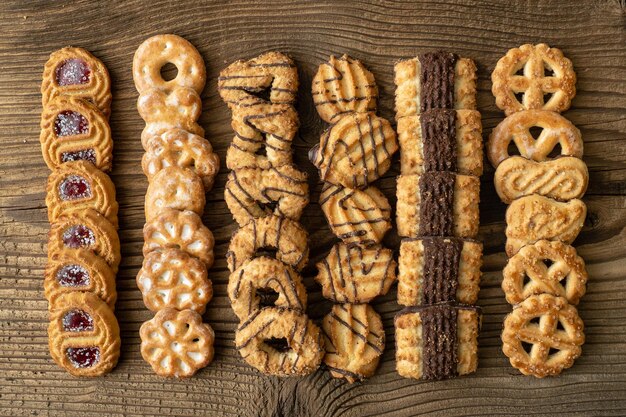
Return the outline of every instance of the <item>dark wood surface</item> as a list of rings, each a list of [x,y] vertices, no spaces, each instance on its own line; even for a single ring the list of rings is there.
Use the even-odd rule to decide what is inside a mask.
[[[11,0],[0,4],[0,416],[133,416],[138,415],[223,416],[464,416],[475,415],[626,416],[626,4],[622,1],[384,1],[177,2],[173,1],[65,2]],[[180,381],[158,378],[140,357],[138,328],[151,314],[144,306],[134,280],[141,263],[143,205],[147,182],[140,169],[142,121],[134,106],[137,98],[131,75],[132,55],[139,44],[152,34],[176,32],[193,43],[204,56],[208,74],[200,122],[223,161],[231,137],[230,114],[216,92],[216,75],[230,62],[274,49],[291,54],[299,67],[302,86],[298,106],[302,124],[295,148],[295,163],[310,173],[311,201],[301,221],[311,234],[312,260],[305,273],[311,316],[319,320],[330,308],[313,279],[315,261],[321,259],[335,242],[317,204],[320,188],[316,174],[306,157],[308,149],[317,141],[324,126],[313,109],[309,86],[316,67],[330,55],[346,53],[363,61],[374,73],[381,92],[380,115],[393,119],[393,65],[396,60],[435,48],[444,48],[475,59],[479,69],[479,103],[486,135],[503,117],[494,104],[489,76],[498,58],[510,48],[525,43],[546,42],[561,49],[573,61],[578,77],[578,94],[566,116],[582,130],[591,179],[585,200],[590,214],[575,245],[587,263],[591,281],[579,309],[587,328],[583,357],[559,377],[540,380],[519,375],[501,352],[500,331],[504,315],[510,310],[499,287],[506,258],[503,252],[505,206],[498,200],[492,185],[493,170],[489,167],[482,179],[480,236],[485,242],[485,264],[479,303],[484,309],[484,325],[480,340],[480,365],[476,375],[443,382],[421,382],[400,378],[394,370],[393,314],[400,309],[395,302],[395,290],[373,304],[383,316],[388,344],[377,374],[365,383],[352,385],[332,379],[323,369],[305,378],[266,378],[244,363],[232,346],[237,322],[226,297],[227,271],[224,257],[230,236],[236,227],[222,198],[227,172],[223,167],[214,188],[208,195],[203,220],[216,236],[216,262],[210,273],[216,294],[204,317],[216,330],[216,360],[192,379]],[[122,329],[122,355],[118,366],[109,376],[93,379],[72,379],[48,357],[46,303],[42,287],[48,226],[43,195],[48,171],[41,157],[38,138],[41,107],[39,88],[43,65],[52,51],[67,45],[83,46],[104,61],[112,76],[114,97],[111,122],[115,142],[113,180],[117,186],[123,259],[117,279],[119,298],[116,311]],[[398,165],[377,184],[393,202]],[[398,240],[393,230],[384,241],[397,250]]]

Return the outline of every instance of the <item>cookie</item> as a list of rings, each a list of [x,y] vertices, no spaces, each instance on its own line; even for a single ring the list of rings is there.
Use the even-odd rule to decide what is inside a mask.
[[[572,100],[576,93],[576,75],[571,61],[563,55],[562,51],[556,48],[552,48],[545,44],[526,44],[516,48],[510,49],[504,57],[500,58],[491,76],[492,82],[492,92],[496,99],[496,105],[508,115],[525,109],[541,109],[556,112],[562,112],[568,109]]]
[[[336,303],[351,303],[356,304],[369,302],[377,296],[386,294],[396,279],[396,263],[393,258],[393,251],[376,244],[372,246],[348,245],[344,243],[336,243],[325,259],[317,263],[318,273],[314,280],[322,286],[322,296]]]
[[[206,367],[213,359],[215,334],[210,325],[202,322],[202,317],[196,312],[192,310],[179,311],[172,308],[164,308],[156,313],[152,319],[143,323],[140,329],[141,347],[141,354],[144,360],[150,364],[154,372],[159,376],[181,378],[191,377],[200,369]]]
[[[238,318],[242,321],[260,308],[271,306],[286,308],[303,312],[306,308],[306,290],[298,273],[289,266],[276,259],[267,257],[258,257],[248,262],[230,274],[228,286],[228,293],[232,308]]]
[[[479,111],[469,110],[433,109],[422,113],[418,116],[408,116],[400,118],[397,123],[398,135],[400,146],[401,172],[403,175],[416,174],[432,171],[449,171],[467,175],[481,176],[483,169],[482,136],[481,117]]]
[[[580,200],[576,199],[565,202],[558,202],[549,198],[537,195],[529,195],[513,201],[506,211],[506,253],[510,257],[517,253],[522,246],[530,244],[542,239],[551,240],[557,240],[570,245],[582,229],[587,212],[586,205]]]
[[[218,91],[223,100],[231,109],[244,100],[253,99],[278,104],[294,104],[296,97],[299,83],[297,69],[291,58],[281,52],[268,52],[247,61],[239,60],[231,64],[220,72],[218,79]]]
[[[149,221],[153,219],[166,209],[174,209],[183,211],[187,210],[192,211],[199,215],[203,213],[205,202],[205,193],[202,181],[198,175],[193,171],[189,169],[170,166],[159,171],[152,179],[148,187],[145,198],[145,210],[146,220]]]
[[[49,347],[51,356],[57,364],[74,376],[87,377],[101,376],[111,371],[117,363],[120,352],[120,333],[117,321],[112,311],[107,304],[94,294],[90,292],[73,291],[60,295],[50,307],[50,322],[48,328]]]
[[[523,110],[507,117],[492,130],[487,145],[487,154],[492,165],[497,168],[499,164],[510,156],[509,148],[514,144],[518,154],[525,158],[540,162],[551,159],[555,152],[562,156],[571,156],[582,159],[583,151],[583,141],[579,130],[568,120],[557,113],[541,110]],[[534,129],[541,129],[540,133],[535,133]]]
[[[173,248],[179,249],[199,259],[206,265],[207,269],[213,265],[214,257],[213,249],[214,247],[214,237],[212,233],[202,222],[199,215],[191,211],[182,211],[174,209],[164,209],[159,214],[144,225],[143,232],[144,241],[143,250],[144,257],[154,250]]]
[[[253,219],[267,216],[271,214],[279,215],[295,220],[299,219],[304,208],[308,203],[308,188],[307,175],[292,165],[277,166],[266,170],[250,168],[232,171],[229,175],[225,188],[225,200],[232,214],[239,226],[243,226]]]
[[[339,58],[331,55],[329,61],[320,65],[317,72],[312,81],[312,94],[314,103],[319,116],[328,123],[336,123],[338,118],[348,113],[355,113],[375,112],[377,108],[378,89],[376,85],[374,77],[371,72],[366,69],[361,62],[346,55]]]
[[[139,46],[134,55],[133,62],[133,79],[137,90],[140,94],[152,88],[169,92],[178,87],[184,87],[192,89],[197,93],[201,93],[205,85],[206,79],[206,71],[203,59],[195,47],[189,42],[181,37],[171,34],[160,34],[147,39]],[[160,72],[168,63],[175,66],[177,70],[175,78],[166,81]]]
[[[478,362],[477,352],[478,348],[478,335],[481,324],[481,312],[478,307],[459,305],[440,304],[414,307],[408,307],[398,313],[394,320],[396,344],[396,369],[401,376],[408,378],[432,380],[439,380],[468,374],[476,371]]]
[[[107,117],[99,111],[97,107],[89,102],[78,97],[61,95],[56,97],[47,103],[42,112],[40,140],[43,157],[47,165],[51,170],[68,161],[85,160],[93,164],[102,171],[109,171],[112,166],[112,157],[113,143]]]
[[[299,271],[307,265],[309,256],[308,233],[299,223],[281,216],[270,215],[265,217],[254,219],[244,226],[238,229],[232,236],[226,256],[228,267],[231,272],[257,256],[262,255],[273,257]]]
[[[107,219],[91,208],[76,210],[69,209],[51,225],[48,242],[48,259],[52,258],[56,254],[63,252],[69,253],[83,249],[91,251],[104,260],[116,274],[121,259],[119,238],[113,226]]]
[[[115,283],[115,274],[103,259],[86,249],[76,249],[74,250],[61,250],[50,255],[48,259],[44,276],[44,290],[50,309],[54,306],[58,298],[70,292],[90,292],[102,299],[113,311],[117,297]]]
[[[381,191],[372,186],[366,188],[362,190],[355,190],[334,185],[325,182],[320,197],[319,203],[333,233],[345,243],[367,245],[380,243],[385,234],[391,227],[391,207],[387,199]]]
[[[518,156],[514,156],[504,160],[497,167],[494,178],[495,188],[501,200],[507,204],[520,197],[533,194],[537,194],[561,201],[565,201],[582,197],[586,191],[589,179],[587,166],[581,159],[566,156],[543,162],[538,162]]]
[[[211,281],[207,277],[207,268],[200,260],[178,249],[169,248],[150,252],[144,259],[142,266],[136,278],[137,285],[142,294],[144,303],[148,309],[155,312],[165,308],[173,308],[179,310],[192,310],[201,314],[205,313],[206,304],[211,300],[213,293]]]
[[[399,261],[398,288],[397,292],[398,304],[408,306],[446,302],[458,302],[464,304],[473,304],[477,301],[481,274],[480,270],[482,263],[482,244],[475,241],[451,237],[423,237],[412,239],[404,239],[401,243]]]
[[[477,235],[479,224],[479,200],[480,182],[478,177],[454,174],[450,172],[426,172],[421,174],[399,176],[397,182],[397,219],[398,235],[405,237],[432,236],[454,236],[466,238],[472,238]]]
[[[513,311],[505,318],[502,335],[503,349],[504,354],[509,358],[511,365],[525,375],[532,375],[540,378],[559,374],[565,369],[570,368],[582,352],[581,346],[585,343],[584,325],[575,307],[568,303],[564,298],[546,294],[542,294],[529,297],[521,303],[514,307]]]
[[[319,366],[324,355],[322,334],[319,328],[303,313],[294,310],[271,307],[267,307],[256,311],[238,326],[235,336],[235,345],[244,360],[250,365],[265,374],[277,376],[287,376],[304,375],[314,372]]]
[[[346,379],[350,383],[362,380],[374,374],[385,347],[385,332],[381,318],[369,304],[335,304],[329,314],[325,316],[322,322],[326,351],[323,361],[333,377]]]
[[[509,304],[517,304],[531,296],[544,293],[563,297],[571,304],[576,305],[585,293],[588,276],[583,259],[579,256],[573,247],[557,241],[538,240],[534,244],[522,247],[519,252],[509,259],[507,264],[503,271],[502,288]]]
[[[371,113],[351,113],[338,118],[337,122],[322,134],[319,144],[312,148],[309,154],[309,159],[319,170],[321,180],[346,187],[353,188],[363,188],[379,178],[389,170],[392,156],[398,148],[395,131],[386,119],[381,118]]]
[[[75,47],[66,47],[52,53],[45,65],[41,83],[42,104],[44,108],[54,99],[59,96],[72,97],[83,99],[92,103],[108,118],[112,99],[110,87],[111,82],[107,69],[101,61],[84,49]]]
[[[441,51],[422,54],[411,59],[401,61],[394,65],[396,87],[395,100],[396,120],[408,116],[414,116],[431,109],[461,109],[476,110],[476,83],[477,79],[475,62],[468,58],[462,58],[455,54]]]
[[[115,199],[115,188],[110,178],[91,163],[82,160],[64,163],[52,171],[48,179],[46,190],[46,203],[49,222],[53,224],[63,215],[70,211],[85,210],[91,208],[103,216],[117,229],[118,223],[117,213],[118,205]]]

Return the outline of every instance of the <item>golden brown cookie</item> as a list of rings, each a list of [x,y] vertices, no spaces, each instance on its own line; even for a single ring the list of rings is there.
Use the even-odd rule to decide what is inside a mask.
[[[326,353],[324,357],[324,362],[333,377],[346,379],[350,384],[372,376],[375,372],[385,347],[385,332],[381,318],[369,304],[335,304],[329,314],[324,317],[322,327],[325,338]]]
[[[362,190],[355,190],[325,183],[321,193],[319,203],[333,233],[347,244],[357,243],[367,245],[380,243],[385,234],[391,227],[391,208],[388,201],[382,192],[373,186],[368,187]]]
[[[551,159],[552,155],[558,151],[558,155],[582,158],[583,152],[583,141],[579,130],[568,120],[557,113],[541,110],[525,110],[512,114],[506,118],[495,127],[490,135],[487,145],[487,154],[492,165],[497,168],[499,164],[510,156],[509,149],[512,143],[520,156],[540,162]],[[538,134],[533,132],[534,129],[541,129]]]
[[[83,99],[93,103],[108,119],[112,98],[110,87],[110,79],[108,71],[102,62],[84,49],[75,47],[66,47],[52,53],[45,65],[41,84],[42,104],[44,108],[54,99],[59,96],[74,97]]]
[[[397,219],[398,235],[405,237],[432,236],[454,236],[466,238],[473,238],[478,234],[479,220],[479,200],[480,182],[478,177],[454,174],[450,172],[426,172],[421,174],[399,176],[397,182]]]
[[[322,334],[319,328],[303,313],[293,310],[274,307],[267,307],[255,312],[238,326],[235,337],[236,348],[247,363],[265,374],[279,376],[305,375],[315,371],[321,363],[324,353]]]
[[[320,143],[311,149],[309,153],[309,159],[319,170],[321,180],[346,187],[355,188],[362,188],[379,178],[389,170],[392,156],[398,148],[395,132],[387,120],[379,117],[372,113],[350,113],[338,118],[336,123],[323,133],[320,139]]]
[[[92,209],[102,215],[117,229],[118,223],[117,215],[118,205],[115,199],[115,188],[110,178],[91,163],[82,160],[64,163],[51,172],[46,189],[46,204],[48,211],[48,218],[50,223],[55,223],[59,217],[70,211]]]
[[[424,237],[403,240],[400,247],[398,285],[397,297],[399,305],[412,306],[426,304],[434,304],[444,302],[458,302],[464,304],[473,304],[477,301],[481,274],[480,270],[482,263],[482,244],[475,241],[451,237]]]
[[[189,169],[170,166],[159,171],[153,178],[148,187],[145,198],[145,215],[148,222],[156,217],[166,209],[189,210],[201,215],[204,209],[205,201],[205,193],[202,181],[198,175],[193,171]]]
[[[258,309],[269,306],[281,307],[304,312],[307,304],[306,291],[299,274],[289,266],[276,259],[267,257],[258,257],[246,263],[232,273],[229,278],[228,293],[232,308],[239,319],[243,321]]]
[[[272,214],[283,216],[295,220],[299,219],[304,208],[308,203],[308,188],[307,175],[292,165],[277,166],[266,170],[250,168],[232,171],[229,175],[225,188],[225,200],[232,214],[239,226],[243,226],[253,219],[263,217]]]
[[[110,171],[112,164],[112,155],[113,143],[107,118],[91,103],[78,97],[61,95],[54,98],[42,109],[40,141],[44,161],[51,170],[68,161],[85,160],[90,162],[103,171]]]
[[[232,236],[226,256],[229,270],[232,272],[250,260],[260,255],[266,255],[275,258],[299,271],[307,265],[309,256],[308,235],[307,231],[297,222],[281,216],[270,215],[265,217],[254,219],[244,226],[238,229]]]
[[[509,204],[516,199],[527,195],[536,194],[552,198],[561,201],[565,201],[582,197],[587,188],[589,177],[587,166],[581,159],[573,157],[560,157],[556,159],[543,162],[537,162],[518,156],[514,156],[504,160],[497,167],[494,178],[495,189],[503,202]]]
[[[202,322],[202,317],[196,312],[192,310],[179,311],[172,308],[164,308],[156,313],[152,319],[143,323],[140,329],[141,347],[142,358],[151,365],[155,373],[159,376],[181,378],[191,377],[200,369],[205,367],[214,359],[214,345],[215,334],[210,325]]]
[[[540,378],[559,374],[565,369],[570,368],[582,352],[581,346],[585,343],[584,325],[575,307],[569,304],[564,298],[546,294],[542,294],[530,297],[514,307],[513,311],[505,318],[504,327],[502,334],[503,352],[510,360],[511,365],[519,370],[525,375],[532,375]]]
[[[401,156],[401,171],[402,175],[415,174],[431,171],[450,171],[466,175],[481,176],[483,169],[482,132],[481,117],[479,111],[471,110],[433,109],[422,113],[418,116],[409,116],[400,118],[397,123],[398,134]]]
[[[396,369],[401,376],[408,378],[434,380],[444,379],[475,372],[478,364],[478,336],[481,325],[481,313],[480,308],[474,306],[439,304],[415,307],[408,307],[398,313],[394,320],[396,344]]]
[[[171,129],[158,136],[151,138],[147,144],[147,149],[142,158],[142,169],[150,182],[161,169],[171,166],[190,169],[198,175],[203,183],[205,191],[210,191],[213,186],[214,180],[219,170],[220,164],[219,156],[214,152],[210,142],[201,137],[180,129]]]
[[[348,245],[344,243],[336,243],[325,259],[317,263],[318,275],[314,278],[322,287],[322,293],[324,297],[336,303],[368,303],[377,296],[386,294],[396,278],[396,263],[393,258],[393,251],[376,244],[372,246]]]
[[[540,109],[558,112],[563,112],[569,108],[572,99],[576,93],[576,76],[571,61],[563,55],[562,51],[556,48],[552,48],[545,44],[526,44],[516,48],[510,49],[504,57],[500,58],[491,76],[493,85],[492,92],[496,99],[496,105],[508,115],[518,111],[529,109]]]
[[[523,247],[519,252],[509,259],[507,264],[503,271],[502,288],[509,304],[518,304],[530,296],[544,293],[562,297],[575,306],[586,291],[586,284],[588,277],[584,261],[577,253],[573,247],[557,241],[539,240],[533,244]]]
[[[212,283],[207,277],[207,270],[205,265],[198,259],[178,249],[170,248],[151,252],[144,258],[142,266],[136,278],[137,285],[143,296],[144,303],[148,309],[155,312],[165,308],[173,308],[179,310],[191,309],[203,315],[207,303],[212,299],[213,294]]]
[[[509,257],[513,256],[522,247],[527,244],[531,244],[541,239],[561,241],[570,245],[582,229],[587,212],[586,205],[580,200],[576,199],[565,202],[558,202],[549,198],[536,195],[529,195],[513,201],[506,211],[506,221],[507,225],[505,233],[507,237],[506,252]]]
[[[51,225],[48,242],[48,258],[50,259],[57,253],[79,251],[83,249],[91,251],[105,260],[116,274],[121,259],[119,238],[113,226],[107,219],[91,208],[68,210]]]
[[[377,107],[378,90],[372,73],[365,68],[361,62],[346,55],[339,58],[331,55],[328,63],[321,64],[312,82],[312,95],[318,113],[323,120],[329,123],[335,123],[343,114],[355,112],[360,113],[376,111]]]
[[[60,295],[50,307],[50,322],[48,328],[48,333],[50,354],[56,363],[74,376],[89,377],[99,376],[109,372],[116,366],[120,352],[120,335],[118,323],[112,311],[107,304],[94,294],[90,292],[73,291]]]
[[[394,66],[396,87],[395,100],[396,119],[407,116],[414,116],[431,109],[461,109],[476,110],[476,65],[471,59],[459,57],[455,54],[441,51],[422,54],[412,59],[400,61]]]
[[[44,286],[45,295],[49,302],[49,309],[54,306],[58,298],[70,292],[89,292],[94,294],[104,301],[114,311],[117,295],[115,281],[115,275],[113,271],[104,260],[90,251],[85,249],[61,250],[50,255],[45,271]]]

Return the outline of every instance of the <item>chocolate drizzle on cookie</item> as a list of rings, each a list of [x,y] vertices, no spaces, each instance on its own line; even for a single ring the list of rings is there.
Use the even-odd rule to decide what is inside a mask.
[[[420,214],[419,235],[426,236],[449,236],[453,234],[453,210],[454,196],[455,174],[448,172],[426,172],[419,178],[420,206]]]
[[[422,244],[424,248],[424,258],[422,290],[422,303],[427,304],[434,304],[442,302],[450,302],[455,301],[458,284],[458,277],[460,257],[463,244],[462,239],[453,238],[429,237],[422,239]]]
[[[439,51],[438,52],[426,53],[419,56],[419,60],[421,65],[420,80],[421,87],[420,102],[420,106],[421,112],[439,108],[446,109],[454,109],[455,68],[458,57],[456,54]]]
[[[456,127],[456,110],[444,109],[434,109],[422,113],[420,117],[421,133],[423,148],[424,171],[446,171],[457,172]]]

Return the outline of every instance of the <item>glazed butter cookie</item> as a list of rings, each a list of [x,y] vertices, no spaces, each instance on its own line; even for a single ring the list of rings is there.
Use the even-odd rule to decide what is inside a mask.
[[[214,345],[215,334],[210,325],[202,322],[202,317],[196,312],[192,310],[179,311],[172,308],[164,308],[156,313],[152,319],[143,323],[140,329],[141,347],[142,358],[151,365],[155,373],[159,376],[181,378],[191,377],[200,369],[205,367],[214,359]]]
[[[235,337],[236,348],[247,363],[265,374],[277,376],[287,376],[304,375],[314,372],[319,366],[324,356],[323,340],[321,331],[305,314],[295,310],[272,307],[267,307],[256,311],[238,326]]]
[[[309,159],[319,170],[321,180],[346,187],[353,188],[363,188],[379,178],[390,169],[392,155],[396,152],[398,145],[395,132],[388,121],[370,113],[350,113],[339,118],[335,124],[322,134],[319,144],[312,148],[309,154]]]
[[[385,347],[385,332],[381,318],[369,304],[335,304],[329,314],[324,317],[322,325],[324,336],[326,351],[323,361],[333,377],[346,379],[350,383],[362,380],[374,374]]]
[[[118,223],[117,215],[118,205],[115,199],[115,188],[110,178],[92,164],[86,161],[79,160],[65,163],[53,170],[48,179],[46,190],[46,202],[49,222],[53,224],[63,215],[70,211],[78,210],[93,209],[104,217],[117,229]]]
[[[402,175],[417,174],[432,171],[449,171],[467,175],[481,176],[483,169],[482,136],[481,116],[477,110],[432,109],[422,113],[418,116],[409,116],[398,119],[397,125],[401,156],[401,171]]]
[[[482,244],[475,241],[451,237],[424,237],[403,240],[400,247],[398,285],[397,297],[399,305],[412,306],[426,304],[434,304],[444,302],[456,302],[464,304],[473,304],[477,301],[481,274],[480,270],[482,263]]]
[[[90,292],[73,291],[58,296],[50,308],[50,322],[48,328],[48,333],[50,354],[56,363],[74,376],[89,377],[99,376],[107,373],[113,369],[117,363],[120,352],[120,335],[118,323],[112,311],[107,304],[96,295]]]
[[[478,336],[481,324],[481,312],[478,307],[461,305],[438,304],[415,307],[408,307],[398,313],[394,319],[396,343],[396,369],[400,375],[407,378],[438,380],[476,372],[478,360],[477,354],[478,346]]]
[[[396,278],[396,263],[393,258],[393,251],[376,244],[372,246],[348,245],[344,243],[336,243],[324,260],[316,264],[318,273],[314,280],[322,286],[322,293],[324,297],[336,303],[351,303],[356,304],[369,302],[377,296],[386,294]]]
[[[205,204],[205,195],[203,183],[199,176],[193,171],[189,169],[170,166],[159,171],[153,178],[148,187],[145,198],[145,215],[148,222],[153,219],[166,209],[174,209],[183,211],[187,210],[192,211],[199,215],[203,212]]]
[[[397,182],[397,219],[398,235],[405,237],[432,236],[454,236],[466,238],[472,238],[477,235],[479,224],[479,200],[480,182],[478,177],[454,174],[450,172],[426,172],[421,174],[399,176]]]
[[[414,58],[398,62],[394,67],[396,88],[395,97],[396,120],[406,116],[414,116],[431,109],[476,109],[476,65],[471,59],[459,57],[455,54],[442,51],[421,54]]]

